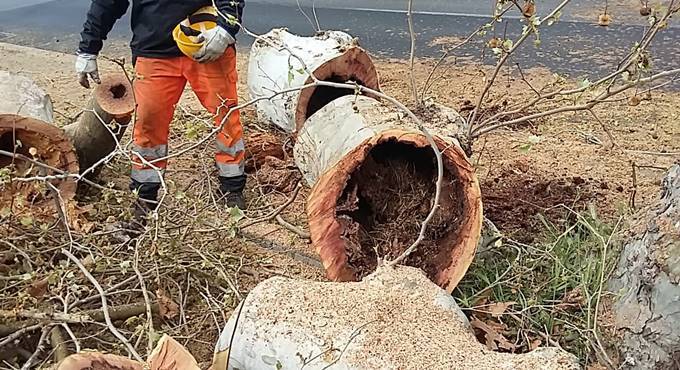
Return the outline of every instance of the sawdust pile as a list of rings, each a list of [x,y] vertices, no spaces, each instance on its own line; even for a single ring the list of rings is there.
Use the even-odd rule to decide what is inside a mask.
[[[304,366],[309,369],[320,369],[333,363],[339,368],[392,369],[578,369],[576,358],[556,348],[542,348],[526,354],[518,355],[492,352],[476,340],[465,317],[451,296],[431,282],[418,270],[406,266],[396,269],[384,268],[360,283],[323,283],[280,278],[267,280],[252,291],[244,305],[233,342],[232,359],[246,367],[257,365],[265,356],[253,355],[258,348],[275,348],[277,353],[271,355],[285,366]],[[232,317],[230,325],[237,319]]]

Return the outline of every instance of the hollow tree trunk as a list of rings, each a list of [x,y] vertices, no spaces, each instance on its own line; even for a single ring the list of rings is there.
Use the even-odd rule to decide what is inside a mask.
[[[361,276],[356,261],[350,261],[350,255],[364,253],[356,250],[368,248],[366,240],[358,240],[349,234],[352,227],[370,230],[372,221],[362,221],[360,214],[379,213],[378,208],[390,206],[386,204],[364,204],[363,198],[374,189],[391,192],[393,185],[380,179],[380,168],[374,168],[373,173],[361,172],[376,151],[391,145],[398,149],[393,153],[406,161],[422,155],[423,151],[433,156],[426,138],[413,122],[394,107],[363,96],[345,96],[331,102],[310,118],[299,133],[295,149],[295,159],[308,184],[313,187],[308,199],[307,210],[312,240],[331,280],[338,281],[359,280]],[[456,141],[442,132],[456,133],[460,126],[459,115],[451,109],[434,105],[428,107],[427,125],[442,152],[445,175],[439,213],[448,219],[441,220],[447,227],[431,241],[435,245],[408,264],[424,269],[433,281],[450,292],[454,289],[467,270],[474,257],[480,236],[482,223],[482,208],[479,184],[472,166]],[[406,182],[426,182],[434,188],[436,167],[433,159],[413,164],[418,167],[431,167],[430,178],[407,178]],[[357,216],[340,212],[346,201],[348,190],[355,193],[351,212]],[[393,221],[418,224],[423,221],[410,213],[407,219]],[[402,194],[389,199],[385,203],[396,203],[412,194]],[[432,199],[425,199],[420,208],[430,209]],[[388,166],[387,161],[378,160],[378,166]],[[360,183],[353,191],[350,183]],[[401,251],[409,245],[401,245]]]
[[[680,165],[674,165],[662,182],[663,192],[659,202],[640,223],[634,237],[626,244],[620,257],[618,266],[610,282],[610,290],[619,296],[613,307],[617,328],[622,335],[623,339],[619,346],[623,368],[634,369],[677,369],[680,362]]]
[[[115,150],[117,141],[121,139],[131,119],[135,106],[132,88],[127,78],[122,75],[108,75],[102,79],[102,83],[97,85],[87,107],[76,122],[64,127],[65,132],[71,139],[77,150],[81,171],[88,171],[101,160]]]
[[[360,283],[317,282],[274,277],[256,286],[231,316],[217,343],[213,365],[213,370],[225,370],[228,357],[229,369],[265,369],[270,368],[319,370],[328,368],[347,369],[543,369],[559,370],[580,368],[575,357],[558,348],[539,348],[529,353],[517,355],[492,351],[477,341],[466,318],[451,295],[431,282],[418,270],[407,267],[384,268]]]
[[[349,34],[337,31],[325,31],[313,37],[300,37],[289,33],[284,29],[274,29],[255,42],[250,53],[248,80],[250,94],[252,99],[268,97],[279,91],[302,86],[313,81],[306,73],[300,60],[292,56],[291,52],[304,61],[304,65],[319,79],[340,82],[354,81],[376,90],[380,89],[378,79],[373,63],[368,55]],[[346,91],[321,87],[310,87],[276,96],[270,99],[263,99],[256,103],[258,115],[261,119],[272,123],[287,132],[296,132],[304,124],[305,120],[327,103],[342,95],[353,94],[351,90]]]
[[[63,130],[53,124],[52,102],[49,96],[31,80],[23,76],[0,71],[0,170],[11,166],[14,174],[24,177],[58,175],[62,172],[71,173],[78,173],[78,163],[73,146]],[[11,202],[14,198],[21,198],[31,205],[43,205],[48,199],[44,190],[29,182],[17,182],[0,186],[0,209]],[[57,187],[63,200],[67,202],[75,195],[76,184],[72,179],[52,180],[52,184]],[[30,160],[36,160],[50,167],[35,166]]]
[[[79,169],[77,157],[73,146],[63,130],[56,126],[37,119],[10,114],[0,114],[0,166],[0,170],[13,165],[14,173],[23,177],[58,175],[63,173],[76,174]],[[35,186],[34,182],[18,182],[11,185],[7,184],[0,186],[0,209],[11,202],[13,198],[21,197],[25,200],[29,200],[31,205],[41,205],[48,201],[45,190]],[[71,178],[50,181],[58,189],[61,197],[66,203],[74,197],[77,183]],[[34,165],[29,159],[38,161],[49,167]]]

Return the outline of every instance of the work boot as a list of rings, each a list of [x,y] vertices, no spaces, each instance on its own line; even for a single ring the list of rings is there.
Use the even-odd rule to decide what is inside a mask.
[[[246,179],[246,175],[234,177],[219,177],[220,184],[219,191],[220,198],[224,200],[226,206],[230,208],[238,207],[241,210],[245,210],[247,207],[244,196],[243,191],[245,187]]]
[[[134,201],[132,211],[133,217],[131,225],[130,225],[133,230],[143,230],[146,226],[149,213],[155,210],[160,184],[152,183],[140,183],[132,179],[130,186],[130,191],[137,191],[138,199]]]
[[[244,197],[243,192],[230,192],[225,195],[224,198],[225,203],[228,208],[233,208],[237,207],[241,210],[245,210],[247,206]]]

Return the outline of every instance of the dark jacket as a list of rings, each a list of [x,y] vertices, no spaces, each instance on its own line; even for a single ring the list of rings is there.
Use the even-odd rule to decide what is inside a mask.
[[[176,25],[202,7],[212,4],[213,0],[92,0],[81,37],[78,51],[91,54],[98,54],[102,48],[103,43],[115,22],[126,13],[130,3],[132,1],[131,25],[133,36],[131,47],[133,56],[161,58],[173,57],[182,55],[175,43],[172,36],[172,32]],[[214,0],[219,12],[227,16],[234,16],[241,22],[245,0]],[[239,30],[239,26],[219,16],[221,26],[226,29],[235,37]]]

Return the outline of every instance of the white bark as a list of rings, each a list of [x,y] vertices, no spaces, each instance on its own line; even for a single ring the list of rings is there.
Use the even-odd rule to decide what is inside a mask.
[[[53,123],[53,110],[51,98],[47,93],[30,79],[26,77],[5,71],[0,71],[0,114],[13,114],[36,119],[49,123]]]
[[[313,186],[321,175],[341,161],[345,156],[369,139],[374,137],[382,132],[393,129],[401,129],[416,133],[420,132],[416,125],[407,117],[395,107],[387,103],[382,103],[369,97],[361,96],[344,96],[332,102],[308,119],[299,134],[294,150],[296,164],[303,174],[305,179],[309,186]],[[455,110],[439,105],[431,105],[426,108],[430,110],[432,114],[426,125],[431,134],[446,140],[452,145],[459,146],[455,136],[461,128],[461,118]]]
[[[610,283],[610,290],[618,296],[613,308],[617,328],[623,336],[618,348],[622,354],[623,368],[645,370],[674,368],[680,360],[680,165],[675,165],[669,172],[663,182],[663,194],[657,206],[649,212],[639,225],[642,231],[625,245],[618,266]]]
[[[328,368],[339,369],[574,369],[579,367],[574,356],[555,348],[542,348],[527,354],[520,355],[504,354],[491,351],[477,341],[465,317],[451,295],[431,282],[418,270],[406,266],[395,269],[386,268],[358,283],[327,283],[278,278],[270,279],[258,285],[234,313],[224,329],[216,347],[214,370],[225,370],[226,357],[230,356],[229,369],[299,369],[318,370]]]
[[[302,37],[291,34],[284,29],[274,29],[255,42],[250,53],[248,76],[248,83],[251,98],[267,97],[279,91],[302,86],[312,81],[305,71],[305,67],[321,80],[334,78],[344,80],[360,80],[364,85],[378,90],[377,76],[373,64],[365,51],[357,46],[356,40],[346,33],[338,31],[325,31],[313,37]],[[270,122],[288,132],[295,132],[305,121],[307,117],[307,105],[316,88],[302,90],[298,90],[256,103],[257,112],[260,119]]]

